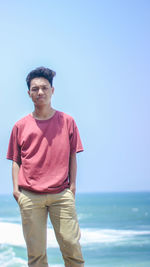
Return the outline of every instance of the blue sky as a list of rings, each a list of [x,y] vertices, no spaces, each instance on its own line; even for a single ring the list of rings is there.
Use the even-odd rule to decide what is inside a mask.
[[[131,191],[150,190],[150,126],[149,122],[150,112],[150,55],[149,51],[150,43],[150,2],[145,0],[141,1],[137,0],[127,1],[108,0],[104,1],[92,0],[63,1],[59,0],[54,1],[48,0],[41,1],[35,0],[9,1],[0,1],[0,25],[1,39],[0,48],[1,96],[1,103],[0,107],[1,117],[0,145],[1,149],[0,159],[1,173],[1,182],[0,193],[8,193],[12,192],[11,173],[11,163],[5,159],[11,130],[15,122],[33,110],[32,104],[27,94],[25,79],[28,72],[34,68],[42,65],[51,68],[57,72],[54,81],[55,92],[52,102],[54,108],[65,112],[73,116],[78,126],[83,143],[85,152],[78,154],[78,175],[77,180],[78,192]]]

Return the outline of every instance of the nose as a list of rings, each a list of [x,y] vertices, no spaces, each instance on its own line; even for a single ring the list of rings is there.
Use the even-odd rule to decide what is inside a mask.
[[[38,94],[38,95],[42,95],[43,94],[43,90],[40,88],[39,87]]]

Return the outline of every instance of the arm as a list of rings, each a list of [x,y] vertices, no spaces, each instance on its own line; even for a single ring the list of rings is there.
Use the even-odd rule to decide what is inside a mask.
[[[69,170],[69,175],[70,189],[73,193],[75,197],[76,187],[76,181],[77,167],[76,152],[70,155]]]
[[[18,163],[14,161],[13,160],[12,167],[12,172],[13,188],[13,195],[16,200],[17,202],[20,194],[20,193],[18,185],[18,176],[20,167]]]

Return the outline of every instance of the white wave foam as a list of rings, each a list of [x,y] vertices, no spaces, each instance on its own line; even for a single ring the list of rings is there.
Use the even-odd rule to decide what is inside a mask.
[[[0,244],[8,244],[16,246],[21,246],[25,247],[25,243],[22,231],[22,227],[20,224],[16,224],[0,222]],[[54,247],[52,248],[58,247],[58,246],[53,229],[48,228],[47,235],[48,247]]]
[[[81,228],[81,244],[84,246],[92,244],[107,244],[124,242],[131,241],[131,240],[135,241],[140,239],[141,240],[142,236],[150,235],[150,231],[142,230],[144,231],[124,230],[102,229],[89,228],[87,229],[83,228],[82,230]],[[22,226],[19,224],[5,223],[0,222],[0,244],[6,244],[25,247],[25,243],[22,231]],[[48,247],[52,247],[54,248],[58,247],[58,244],[56,240],[54,232],[52,228],[48,228],[47,235],[47,241]],[[140,243],[142,241],[137,241]]]
[[[22,230],[22,226],[19,224],[8,223],[0,222],[0,243],[3,244],[7,244],[19,246],[25,246],[24,238],[23,235]]]
[[[126,241],[130,241],[132,239],[136,240],[137,237],[140,236],[150,235],[150,231],[142,231],[126,230],[122,230],[104,229],[100,229],[102,230],[96,229],[83,229],[82,234],[81,242],[83,246],[84,245],[98,243],[103,243],[107,244],[112,243],[118,243]]]
[[[92,213],[83,214],[81,213],[79,214],[78,215],[78,219],[79,221],[84,219],[84,220],[89,218],[92,217]]]
[[[27,267],[27,265],[26,261],[23,260],[23,259],[15,257],[15,253],[14,253],[12,248],[8,248],[6,249],[5,247],[5,251],[0,253],[0,266],[7,267]]]
[[[14,217],[0,217],[0,222],[10,222],[15,223],[13,222],[17,223],[21,223],[21,219],[20,216],[16,217],[18,216]]]
[[[137,208],[132,208],[133,213],[134,212],[138,212],[140,210]]]
[[[0,253],[0,266],[5,267],[26,267],[28,266],[27,261],[24,260],[20,258],[15,256],[15,253],[14,253],[12,248],[8,247],[7,248],[6,246],[4,251]],[[62,267],[65,265],[59,264],[55,264],[50,266],[54,267]]]

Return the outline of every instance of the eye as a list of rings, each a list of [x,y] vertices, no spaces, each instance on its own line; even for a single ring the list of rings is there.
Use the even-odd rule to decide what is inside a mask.
[[[48,87],[44,87],[46,86],[42,87],[42,90],[45,90],[43,91],[48,90]]]
[[[38,91],[38,88],[37,87],[33,87],[31,90],[31,91],[36,92]]]

